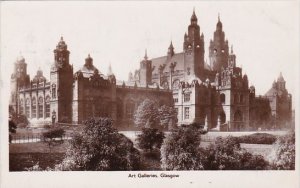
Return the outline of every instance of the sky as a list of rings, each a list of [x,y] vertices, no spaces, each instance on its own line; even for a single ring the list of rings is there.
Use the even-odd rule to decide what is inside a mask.
[[[43,70],[45,76],[49,78],[51,65],[54,60],[54,50],[62,35],[70,52],[70,61],[76,71],[82,66],[89,52],[94,60],[94,64],[100,72],[106,74],[110,63],[118,80],[127,80],[129,71],[137,70],[147,48],[149,59],[165,55],[171,40],[177,53],[182,51],[184,33],[186,33],[194,7],[197,16],[201,31],[204,35],[205,45],[205,58],[208,59],[208,45],[213,36],[219,13],[225,34],[237,57],[237,65],[243,67],[243,73],[248,74],[249,84],[256,86],[256,93],[262,95],[266,93],[281,71],[286,81],[287,90],[296,98],[299,78],[299,14],[297,1],[268,1],[258,2],[240,1],[198,2],[194,1],[184,2],[177,1],[173,2],[164,1],[160,2],[115,2],[94,2],[63,2],[56,1],[48,2],[1,2],[1,78],[4,85],[9,84],[9,80],[16,58],[21,55],[25,58],[28,65],[28,72],[32,79],[39,68]]]

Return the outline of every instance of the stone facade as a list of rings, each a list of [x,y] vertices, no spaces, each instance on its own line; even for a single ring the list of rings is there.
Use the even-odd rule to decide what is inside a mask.
[[[242,68],[236,66],[236,58],[232,48],[229,53],[228,40],[225,40],[225,35],[222,24],[219,16],[214,35],[209,46],[209,64],[204,61],[204,34],[200,32],[200,27],[197,22],[197,16],[193,11],[188,28],[188,32],[184,34],[183,47],[183,52],[175,53],[172,41],[168,48],[166,56],[159,57],[148,60],[147,53],[143,62],[147,62],[147,66],[135,71],[134,74],[129,73],[129,81],[149,85],[153,84],[173,91],[173,97],[178,114],[179,124],[183,124],[196,123],[206,125],[209,129],[218,130],[224,129],[227,130],[244,130],[249,129],[249,96],[248,79],[246,74],[242,75]]]
[[[79,124],[91,117],[110,117],[116,122],[115,126],[121,129],[133,129],[133,116],[135,110],[141,102],[147,98],[158,100],[161,105],[165,104],[171,106],[173,106],[172,91],[158,87],[134,85],[128,84],[116,80],[115,76],[112,72],[111,67],[107,75],[103,75],[99,71],[93,64],[93,60],[90,55],[85,59],[85,63],[81,69],[73,74],[73,67],[69,61],[69,55],[70,53],[62,37],[54,51],[54,61],[50,71],[50,82],[45,78],[41,70],[38,70],[37,74],[31,81],[26,69],[27,65],[23,57],[18,58],[11,79],[11,94],[10,105],[20,114],[24,114],[30,121],[32,125],[41,125],[59,122],[60,123],[68,123]]]
[[[213,38],[209,44],[208,54],[209,62],[204,61],[204,34],[200,32],[200,28],[195,12],[193,12],[187,31],[183,38],[183,50],[176,54],[172,41],[169,46],[166,55],[160,57],[149,59],[146,51],[144,59],[140,63],[140,68],[129,74],[128,82],[121,82],[117,80],[110,67],[108,72],[105,76],[94,66],[92,57],[88,55],[82,68],[73,74],[73,67],[69,61],[69,51],[66,42],[61,38],[54,51],[54,62],[51,68],[49,82],[40,70],[32,81],[26,71],[27,65],[23,57],[18,58],[11,79],[11,97],[10,104],[18,113],[26,115],[31,122],[40,123],[51,122],[80,123],[90,117],[111,117],[120,129],[132,128],[134,112],[140,102],[147,98],[158,100],[160,104],[174,105],[178,115],[178,125],[195,123],[202,125],[211,131],[229,131],[256,130],[263,126],[271,128],[263,124],[270,124],[272,114],[276,127],[288,123],[291,119],[291,108],[292,104],[291,95],[285,90],[285,82],[281,74],[265,97],[256,97],[254,85],[249,87],[247,75],[242,73],[242,68],[236,65],[236,56],[233,51],[233,47],[229,48],[229,43],[225,36],[222,23],[219,16]]]
[[[265,97],[267,97],[270,102],[271,111],[273,123],[273,128],[293,128],[289,126],[291,126],[292,116],[292,95],[287,92],[285,85],[286,83],[281,73],[280,74],[277,80],[278,81],[274,81],[272,86],[269,90],[265,95]]]

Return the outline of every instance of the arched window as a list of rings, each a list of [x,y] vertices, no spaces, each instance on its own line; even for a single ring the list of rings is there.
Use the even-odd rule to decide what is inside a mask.
[[[20,114],[24,114],[24,103],[23,99],[20,99],[19,110]]]
[[[56,85],[54,84],[52,84],[52,98],[55,99],[56,97]]]
[[[43,118],[43,103],[44,101],[42,97],[39,97],[38,102],[38,118]]]
[[[26,100],[25,106],[26,104],[25,109],[25,113],[27,118],[30,118],[30,100],[28,97]]]
[[[220,99],[221,103],[225,103],[226,102],[225,99],[225,94],[223,92],[220,96]]]
[[[31,108],[32,114],[32,118],[36,118],[37,111],[36,110],[37,106],[36,99],[34,96],[32,99],[32,110]]]
[[[133,118],[133,114],[135,109],[135,106],[133,101],[128,101],[126,105],[126,114],[127,118],[133,119],[131,118]]]
[[[180,88],[179,87],[180,81],[178,79],[174,81],[172,87],[172,89],[176,90]]]
[[[168,89],[169,87],[169,85],[167,81],[166,81],[162,83],[162,87],[165,89]]]
[[[237,110],[234,115],[234,121],[243,121],[243,115],[241,111],[239,110]]]
[[[184,93],[184,102],[186,102],[190,101],[190,93]]]
[[[244,100],[243,95],[242,93],[240,96],[240,103],[241,103],[245,102],[242,100]]]
[[[45,117],[48,118],[50,117],[50,96],[46,96],[46,98],[45,103],[46,101],[45,108]]]

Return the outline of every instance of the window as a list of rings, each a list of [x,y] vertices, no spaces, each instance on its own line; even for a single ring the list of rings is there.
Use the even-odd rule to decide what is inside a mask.
[[[190,101],[190,93],[185,93],[184,96],[184,102],[186,102]]]
[[[173,99],[175,104],[176,103],[178,102],[178,98],[175,98]]]
[[[30,100],[28,97],[26,100],[25,113],[27,118],[30,118]]]
[[[46,98],[45,113],[45,117],[48,118],[50,117],[50,96],[47,96]]]
[[[23,114],[24,112],[24,103],[22,98],[20,101],[19,108],[20,114]]]
[[[184,110],[184,115],[185,119],[189,119],[189,107],[185,107]]]
[[[126,114],[128,118],[132,119],[133,118],[134,108],[134,103],[130,101],[130,103],[129,101],[126,105]]]
[[[36,102],[36,98],[34,96],[32,99],[32,110],[31,108],[32,112],[32,118],[36,118],[36,111],[37,113],[36,108],[36,104],[37,106]]]
[[[43,98],[41,97],[39,97],[38,102],[38,118],[43,118]]]
[[[240,98],[240,103],[243,103],[243,99],[244,101],[243,96],[241,93]]]
[[[225,103],[225,94],[223,93],[220,95],[220,99],[221,103]]]
[[[54,83],[52,86],[52,97],[53,99],[56,98],[56,85]]]

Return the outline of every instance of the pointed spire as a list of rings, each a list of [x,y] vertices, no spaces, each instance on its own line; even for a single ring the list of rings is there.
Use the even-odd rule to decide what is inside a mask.
[[[172,39],[170,43],[169,49],[174,49],[172,42]]]
[[[193,13],[191,17],[191,23],[196,22],[197,22],[197,17],[195,13],[195,8],[193,8]]]
[[[61,36],[60,40],[63,41],[63,36]]]
[[[233,54],[233,45],[231,45],[231,54]]]
[[[109,76],[113,75],[112,66],[111,68],[111,63],[109,63],[109,65],[107,75]]]
[[[222,30],[222,22],[220,20],[220,13],[218,13],[218,19],[217,26],[217,30]]]
[[[280,74],[277,80],[279,82],[284,82],[285,81],[283,77],[282,72],[280,72]]]
[[[145,54],[144,59],[147,60],[148,60],[147,51],[147,49],[145,49]]]

